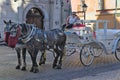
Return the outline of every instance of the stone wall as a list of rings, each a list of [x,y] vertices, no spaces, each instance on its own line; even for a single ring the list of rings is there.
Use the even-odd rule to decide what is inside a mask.
[[[7,20],[5,21],[11,20],[15,22],[20,23],[26,22],[26,15],[29,10],[34,7],[35,7],[41,10],[44,16],[44,20],[43,21],[45,28],[45,30],[47,30],[51,29],[55,27],[53,24],[54,23],[53,21],[55,18],[54,19],[55,15],[56,15],[60,17],[59,19],[61,20],[58,20],[63,22],[59,24],[61,25],[61,24],[65,22],[67,15],[68,17],[67,12],[64,11],[64,9],[66,5],[66,0],[63,0],[63,3],[64,3],[62,9],[61,6],[61,2],[62,0],[58,0],[60,4],[59,7],[60,7],[58,11],[60,10],[60,14],[55,13],[54,8],[55,0],[0,0],[0,34],[1,32],[3,39],[4,37],[4,29],[5,23],[4,25],[3,20]],[[62,16],[61,14],[62,11]]]

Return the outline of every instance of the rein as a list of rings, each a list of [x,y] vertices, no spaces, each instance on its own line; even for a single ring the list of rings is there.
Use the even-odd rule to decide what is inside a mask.
[[[16,37],[18,38],[20,35],[20,28],[19,26],[17,32]]]

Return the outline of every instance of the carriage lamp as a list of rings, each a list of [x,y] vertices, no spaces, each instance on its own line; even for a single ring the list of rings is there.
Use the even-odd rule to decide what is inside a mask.
[[[84,17],[84,21],[86,18],[86,11],[88,6],[84,3],[82,7],[83,9]]]

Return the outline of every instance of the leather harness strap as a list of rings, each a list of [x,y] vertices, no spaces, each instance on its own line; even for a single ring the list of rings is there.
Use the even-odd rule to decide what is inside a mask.
[[[25,43],[29,42],[32,38],[34,36],[32,36],[34,32],[35,30],[36,32],[36,28],[34,27],[32,27],[32,29],[29,35],[25,36],[27,37],[23,39],[24,38],[20,39]]]

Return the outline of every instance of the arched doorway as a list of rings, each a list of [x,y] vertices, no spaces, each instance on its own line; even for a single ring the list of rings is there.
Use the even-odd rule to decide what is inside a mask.
[[[32,24],[36,24],[37,27],[41,29],[44,29],[43,24],[43,20],[44,16],[42,12],[37,8],[34,7],[32,8],[27,12],[26,19],[26,23]]]

